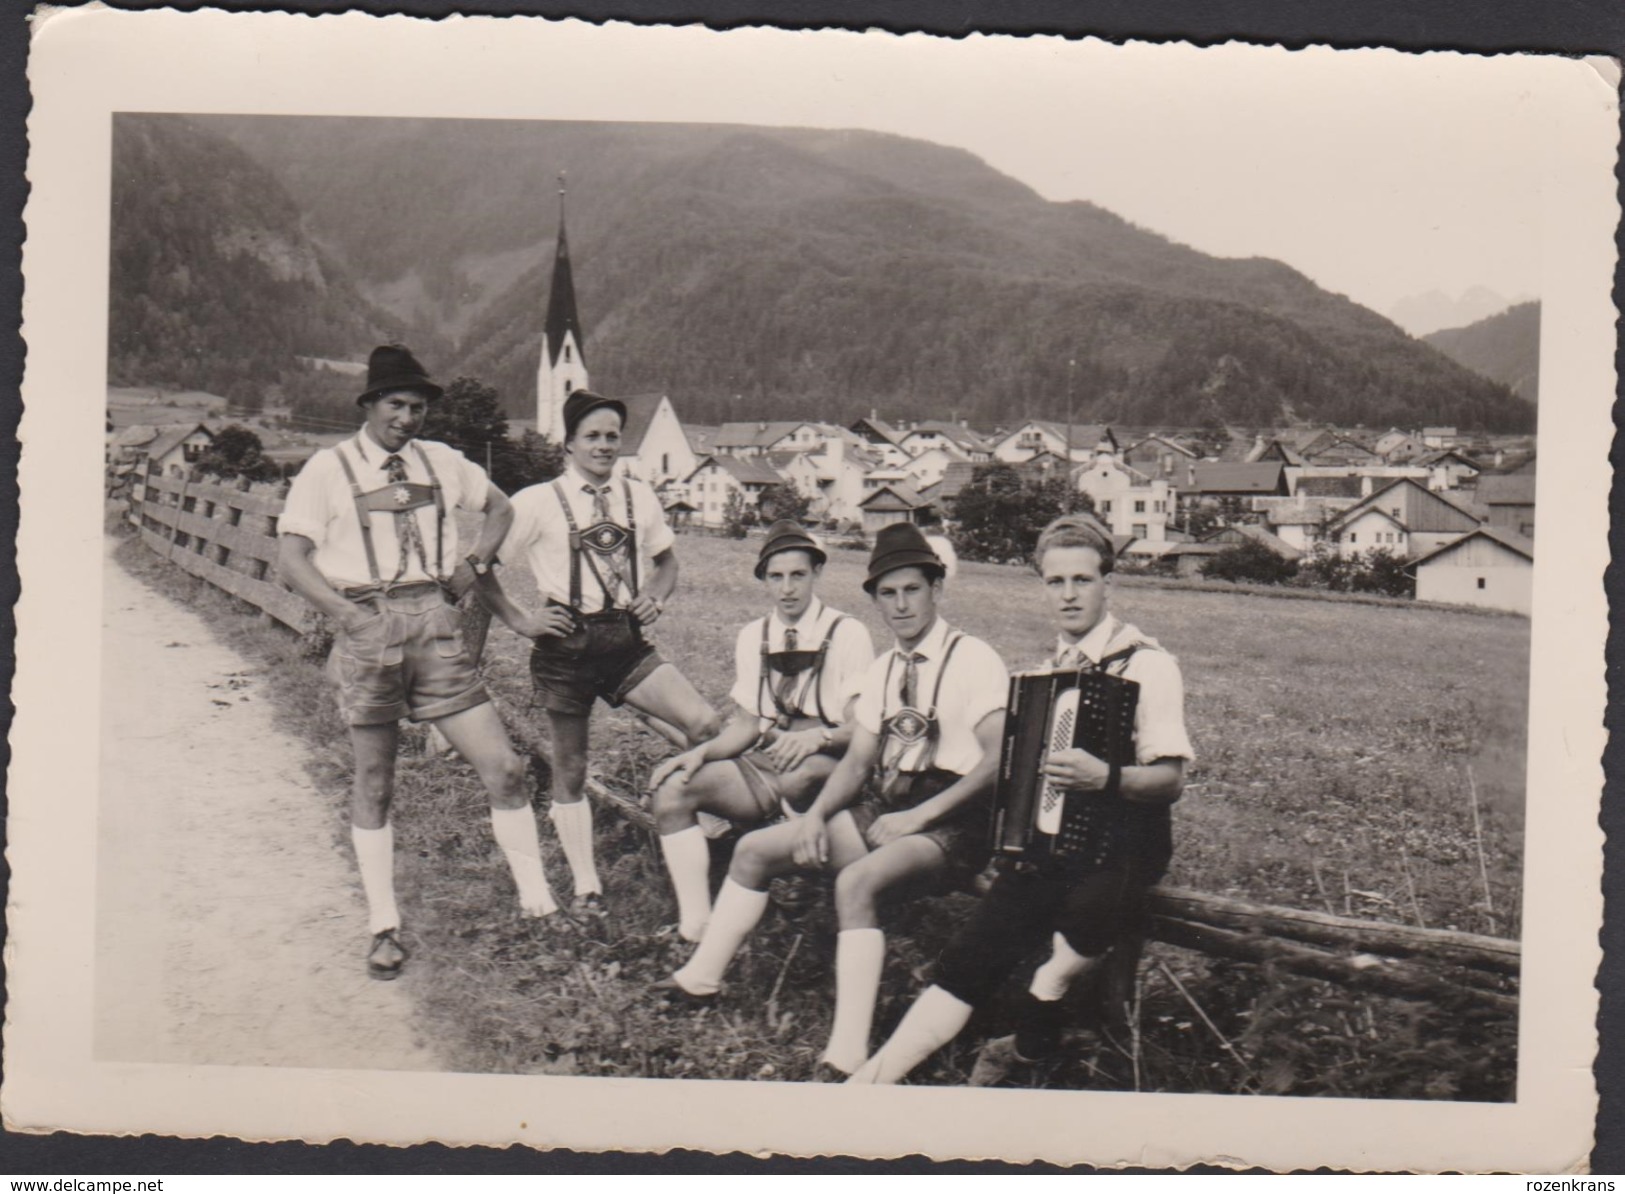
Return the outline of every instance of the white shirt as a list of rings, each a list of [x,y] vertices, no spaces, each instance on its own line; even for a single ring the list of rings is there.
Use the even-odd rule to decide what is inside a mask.
[[[925,657],[918,665],[917,704],[926,713],[936,692],[938,732],[935,756],[930,765],[963,775],[971,771],[981,760],[984,752],[975,734],[976,726],[991,712],[1007,708],[1009,677],[1004,664],[992,647],[979,639],[953,631],[939,616],[914,652]],[[863,678],[854,712],[854,722],[871,733],[880,734],[883,718],[894,715],[903,707],[902,689],[907,653],[896,647],[876,657]],[[959,637],[939,691],[936,681],[950,640]],[[904,758],[900,770],[920,770],[923,760]]]
[[[278,521],[278,533],[303,535],[316,545],[312,562],[325,578],[336,587],[357,587],[372,584],[356,503],[338,455],[343,451],[364,494],[390,484],[384,463],[390,454],[363,430],[356,437],[314,454],[295,478]],[[430,576],[412,550],[401,583],[448,579],[464,552],[460,552],[453,508],[484,511],[490,483],[485,471],[458,451],[440,442],[415,440],[399,451],[408,481],[428,484],[431,479],[416,448],[421,448],[441,486],[447,511],[441,530],[440,559],[444,577]],[[370,512],[371,536],[380,577],[384,582],[394,580],[400,558],[395,516],[387,511]],[[432,503],[410,512],[416,521],[430,570],[436,563],[437,510]]]
[[[578,530],[585,531],[597,522],[591,489],[596,487],[571,463],[558,479],[525,488],[513,497],[514,520],[499,555],[510,566],[522,559],[529,565],[542,595],[562,604],[569,602],[571,559],[568,524],[559,500],[561,492],[569,504]],[[639,479],[626,479],[634,507],[639,587],[645,586],[653,568],[653,559],[671,548],[676,540],[653,488]],[[586,558],[580,562],[580,612],[593,613],[605,609],[604,593]],[[629,524],[622,478],[613,478],[608,482],[610,519],[624,528]],[[618,605],[628,605],[632,596],[622,584]],[[599,571],[607,582],[608,576],[600,562]]]
[[[831,723],[842,724],[847,703],[856,694],[875,653],[868,628],[856,618],[844,615],[830,640],[815,692],[809,680],[810,672],[797,677],[786,704],[795,715],[817,718],[820,706]],[[771,723],[779,713],[766,684],[762,684],[762,639],[764,619],[768,628],[768,651],[785,651],[785,631],[789,628],[776,610],[747,624],[737,636],[735,682],[730,695],[735,704]],[[794,629],[797,633],[797,650],[816,651],[824,642],[832,627],[843,615],[814,597]]]
[[[1148,765],[1160,759],[1194,759],[1194,754],[1184,722],[1182,677],[1176,659],[1140,630],[1109,613],[1076,644],[1094,664],[1133,645],[1140,645],[1125,665],[1115,665],[1111,670],[1140,685],[1135,718],[1135,752],[1138,765]],[[1061,636],[1051,664],[1057,663],[1071,645]]]

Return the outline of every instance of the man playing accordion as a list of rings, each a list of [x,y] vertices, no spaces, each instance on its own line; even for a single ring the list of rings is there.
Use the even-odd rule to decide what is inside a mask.
[[[661,985],[668,996],[684,1002],[710,1001],[719,990],[723,973],[766,909],[770,879],[801,868],[836,871],[835,902],[840,929],[836,949],[836,1006],[823,1065],[847,1075],[864,1062],[886,951],[878,912],[882,902],[976,873],[985,859],[987,802],[997,767],[1007,683],[1004,665],[990,646],[947,625],[938,613],[947,566],[915,526],[896,523],[878,532],[864,587],[895,636],[895,647],[875,659],[858,687],[850,746],[807,812],[792,822],[755,831],[741,840],[699,947],[686,965]]]
[[[733,716],[719,735],[661,764],[650,778],[661,848],[678,903],[680,937],[699,942],[710,912],[710,856],[706,835],[696,818],[701,811],[750,827],[805,808],[829,776],[851,739],[851,703],[874,654],[870,633],[859,620],[825,605],[815,593],[827,554],[798,522],[781,519],[769,528],[754,569],[772,604],[768,613],[742,627],[737,638]]]
[[[994,885],[942,954],[934,983],[923,992],[888,1041],[850,1081],[894,1084],[956,1035],[1025,958],[1049,944],[1053,952],[1036,970],[1020,1010],[1014,1035],[987,1043],[971,1080],[980,1086],[998,1081],[1015,1065],[1038,1060],[1055,1051],[1060,1035],[1060,1001],[1073,982],[1098,965],[1105,953],[1142,916],[1147,891],[1163,876],[1171,854],[1170,807],[1182,792],[1185,763],[1194,756],[1184,726],[1182,681],[1176,660],[1153,640],[1106,611],[1115,551],[1109,532],[1090,515],[1066,515],[1052,522],[1041,534],[1033,556],[1059,636],[1051,668],[1102,672],[1137,683],[1131,764],[1115,766],[1079,748],[1050,749],[1040,774],[1048,784],[1065,792],[1065,800],[1122,802],[1109,809],[1115,829],[1107,847],[1081,856],[1037,855],[1031,860],[1001,857]]]

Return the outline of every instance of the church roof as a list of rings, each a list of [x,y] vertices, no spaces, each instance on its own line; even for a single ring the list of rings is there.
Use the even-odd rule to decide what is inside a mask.
[[[629,396],[618,399],[626,405],[626,416],[623,426],[619,456],[637,456],[641,451],[642,446],[655,414],[666,395],[656,393]]]
[[[559,229],[551,287],[544,329],[549,363],[556,365],[568,333],[573,334],[578,352],[585,361],[585,343],[578,316],[571,265],[562,208],[561,206]]]

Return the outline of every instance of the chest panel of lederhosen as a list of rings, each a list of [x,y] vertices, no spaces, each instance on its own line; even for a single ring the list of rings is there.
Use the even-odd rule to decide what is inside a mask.
[[[847,616],[843,614],[832,620],[818,648],[810,650],[784,650],[773,652],[769,650],[770,618],[764,617],[760,648],[758,696],[758,715],[768,716],[767,709],[772,706],[774,724],[781,730],[789,728],[797,716],[806,716],[807,696],[812,695],[817,718],[827,727],[835,724],[826,713],[822,690],[822,674],[836,631]],[[791,691],[791,701],[784,701],[774,680],[779,676],[803,677]]]
[[[1109,866],[1126,857],[1148,858],[1161,857],[1164,861],[1171,850],[1171,818],[1169,806],[1137,803],[1120,797],[1110,803],[1085,799],[1078,811],[1099,819],[1092,832],[1100,834],[1101,849],[1088,865]],[[1086,660],[1082,670],[1098,671],[1124,679],[1131,658],[1142,648],[1139,643],[1102,657],[1098,664]],[[1072,867],[1088,866],[1074,861]]]
[[[920,773],[933,768],[940,737],[940,725],[937,715],[938,704],[942,688],[954,651],[964,636],[957,633],[947,643],[934,681],[931,702],[926,711],[903,706],[888,714],[885,705],[891,700],[892,678],[899,657],[894,651],[888,665],[882,691],[882,715],[878,756],[882,779],[892,779],[898,774]]]
[[[568,604],[576,613],[581,611],[583,560],[603,594],[602,610],[606,611],[616,608],[616,594],[612,593],[599,567],[599,560],[625,547],[627,553],[628,571],[625,581],[630,592],[635,596],[638,590],[638,557],[635,512],[629,483],[623,478],[621,486],[628,524],[624,527],[610,520],[601,520],[583,529],[578,528],[573,510],[564,490],[564,481],[561,477],[552,484],[565,518],[569,537],[570,563]]]
[[[426,452],[414,441],[410,446],[430,479],[428,484],[411,481],[389,482],[375,490],[363,491],[342,444],[334,448],[350,488],[358,519],[370,577],[374,585],[382,583],[372,531],[372,514],[377,512],[410,513],[429,505],[436,507],[436,542],[433,575],[436,581],[444,581],[443,557],[446,510],[444,492]]]

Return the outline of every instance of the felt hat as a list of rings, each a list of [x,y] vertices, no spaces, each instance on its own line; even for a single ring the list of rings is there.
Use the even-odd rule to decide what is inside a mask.
[[[773,523],[769,528],[754,569],[756,579],[762,579],[769,559],[774,555],[791,550],[806,551],[816,565],[821,565],[827,561],[827,554],[799,522],[789,519],[782,519]]]
[[[374,348],[368,360],[366,390],[356,399],[358,406],[392,391],[409,390],[423,392],[430,400],[442,397],[443,389],[433,382],[408,348],[397,343]]]
[[[579,424],[587,415],[600,408],[608,408],[616,411],[624,428],[628,410],[622,401],[600,395],[584,389],[574,390],[566,399],[563,410],[563,418],[566,442],[573,437]]]
[[[939,579],[946,575],[946,566],[917,527],[910,523],[895,523],[882,528],[877,534],[868,565],[868,573],[862,585],[864,591],[872,596],[879,581],[885,574],[906,567],[920,567],[931,579]]]

